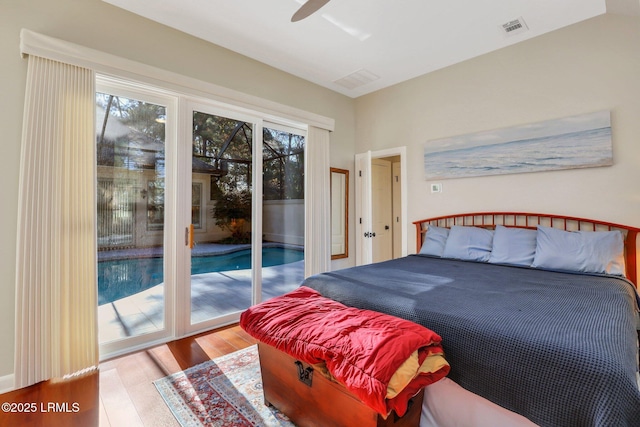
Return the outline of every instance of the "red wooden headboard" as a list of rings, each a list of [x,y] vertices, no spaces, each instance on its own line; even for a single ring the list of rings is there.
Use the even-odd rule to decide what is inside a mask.
[[[474,226],[488,228],[493,228],[497,225],[535,229],[538,224],[570,231],[582,230],[587,231],[600,231],[621,230],[625,236],[625,260],[628,279],[638,286],[637,255],[637,238],[640,228],[595,220],[565,216],[546,214],[514,212],[481,212],[477,213],[458,214],[429,218],[413,222],[416,227],[416,253],[422,246],[427,226],[431,224],[435,226],[448,227],[455,225]]]

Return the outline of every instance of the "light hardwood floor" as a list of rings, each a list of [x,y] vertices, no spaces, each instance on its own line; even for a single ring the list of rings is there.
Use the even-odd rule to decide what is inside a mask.
[[[41,427],[117,427],[128,426],[173,427],[179,425],[153,385],[154,380],[220,356],[248,347],[257,341],[235,325],[180,340],[101,363],[99,372],[68,381],[55,383],[48,381],[26,388],[0,395],[0,403],[12,403],[15,409],[22,409],[22,413],[0,412],[0,426]],[[25,406],[34,412],[24,412]],[[58,403],[57,407],[50,405]]]

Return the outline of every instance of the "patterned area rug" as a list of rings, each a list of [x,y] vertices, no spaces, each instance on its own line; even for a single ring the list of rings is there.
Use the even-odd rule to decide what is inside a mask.
[[[178,421],[184,427],[231,427],[252,426],[295,427],[286,417],[274,408],[265,406],[264,401],[257,347],[255,345],[236,352],[195,366],[186,370],[155,381],[154,384]]]

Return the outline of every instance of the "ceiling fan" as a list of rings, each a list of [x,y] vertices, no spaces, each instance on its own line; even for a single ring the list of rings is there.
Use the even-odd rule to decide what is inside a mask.
[[[331,0],[307,0],[294,14],[291,19],[291,22],[296,22],[301,20],[309,16],[314,13],[330,1]]]

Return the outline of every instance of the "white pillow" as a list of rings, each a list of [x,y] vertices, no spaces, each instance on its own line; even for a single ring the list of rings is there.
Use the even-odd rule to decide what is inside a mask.
[[[464,260],[481,261],[485,262],[489,260],[492,248],[492,243],[494,234],[492,230],[477,227],[463,226],[452,226],[449,235],[447,239],[442,257],[447,258],[451,258]]]
[[[533,267],[549,269],[594,273],[604,273],[625,276],[624,245],[623,233],[619,231],[566,231],[544,226],[538,226],[536,253],[534,258]]]
[[[497,263],[524,266],[531,266],[535,256],[537,231],[529,229],[511,227],[507,227],[500,225],[496,225],[493,241],[492,251],[489,260],[490,263]]]
[[[443,253],[446,241],[449,234],[449,228],[440,227],[429,225],[425,236],[425,240],[419,252],[419,254],[431,255],[441,257]]]

